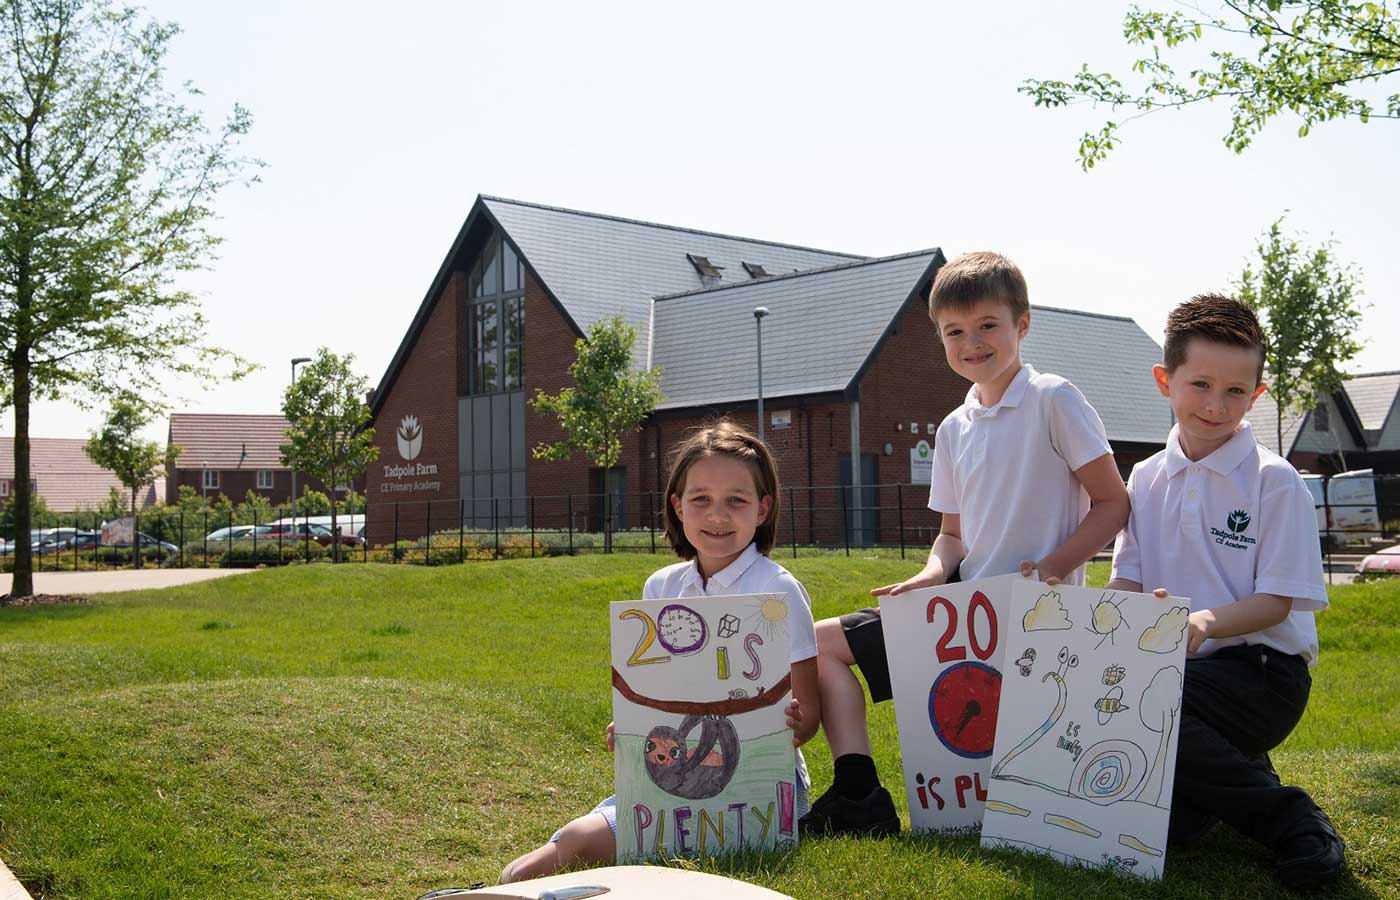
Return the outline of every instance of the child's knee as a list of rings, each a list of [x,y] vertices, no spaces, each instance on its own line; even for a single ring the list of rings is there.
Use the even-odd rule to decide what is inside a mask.
[[[544,876],[554,873],[562,867],[559,860],[557,844],[550,842],[521,856],[509,863],[501,872],[498,883],[505,884]]]
[[[597,865],[614,862],[616,856],[616,841],[605,816],[595,813],[590,813],[567,824],[561,831],[555,844],[559,868],[577,865]]]
[[[825,657],[831,661],[836,661],[848,666],[854,662],[844,628],[839,618],[830,618],[816,622],[815,629],[819,657]]]

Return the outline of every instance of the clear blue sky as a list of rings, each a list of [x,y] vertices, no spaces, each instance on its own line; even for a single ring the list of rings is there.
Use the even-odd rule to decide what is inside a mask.
[[[1282,213],[1313,242],[1336,238],[1342,256],[1364,271],[1367,347],[1353,371],[1400,368],[1400,256],[1395,250],[1400,123],[1332,123],[1299,140],[1296,121],[1276,121],[1242,157],[1223,147],[1226,105],[1151,116],[1126,128],[1120,150],[1087,175],[1075,163],[1078,136],[1106,115],[1091,108],[1039,111],[1015,90],[1024,77],[1066,77],[1084,62],[1124,74],[1130,54],[1120,38],[1124,4],[1104,2],[985,4],[787,3],[642,4],[249,2],[219,5],[158,0],[147,12],[183,26],[169,60],[171,79],[193,81],[214,117],[241,101],[256,117],[246,150],[269,163],[258,186],[231,190],[218,205],[225,242],[214,268],[186,280],[202,296],[212,341],[264,364],[252,378],[206,391],[172,380],[176,409],[205,412],[276,412],[292,358],[324,345],[356,355],[361,371],[377,383],[477,192],[875,256],[940,245],[949,257],[971,249],[1001,249],[1024,267],[1033,303],[1129,315],[1157,339],[1169,307],[1195,293],[1230,287],[1267,224]],[[36,405],[32,435],[84,437],[101,416],[63,402]]]

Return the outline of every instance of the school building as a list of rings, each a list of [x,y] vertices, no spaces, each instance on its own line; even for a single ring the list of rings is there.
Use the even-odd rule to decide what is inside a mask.
[[[926,545],[937,522],[926,506],[934,429],[946,414],[963,402],[970,384],[949,369],[925,304],[929,284],[946,257],[938,247],[875,259],[482,195],[477,198],[434,277],[370,402],[381,457],[366,473],[369,537],[376,544],[466,525],[600,528],[606,511],[616,527],[643,528],[657,519],[668,449],[690,429],[724,415],[757,431],[760,327],[765,436],[777,453],[786,509],[779,539],[818,543],[892,541],[902,532]],[[1035,305],[1022,357],[1038,369],[1068,376],[1100,412],[1123,471],[1162,447],[1172,416],[1149,376],[1161,347],[1129,318]],[[528,398],[568,386],[575,343],[596,320],[618,314],[638,330],[635,363],[662,370],[663,402],[624,443],[623,461],[607,477],[586,458],[553,463],[532,458],[531,448],[563,437],[554,421],[528,408]]]

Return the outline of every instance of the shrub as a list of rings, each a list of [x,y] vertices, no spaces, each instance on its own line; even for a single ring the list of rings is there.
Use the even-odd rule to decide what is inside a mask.
[[[297,562],[314,561],[322,559],[326,554],[325,548],[314,542],[303,544],[285,543],[279,547],[276,543],[258,543],[255,548],[251,541],[238,541],[218,556],[218,566],[224,568],[251,568],[260,565],[284,565]]]

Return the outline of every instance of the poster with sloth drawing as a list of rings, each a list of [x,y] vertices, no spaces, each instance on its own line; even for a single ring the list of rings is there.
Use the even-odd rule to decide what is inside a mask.
[[[1008,670],[999,708],[981,839],[983,847],[1007,847],[1046,853],[1068,863],[1115,870],[1144,879],[1161,879],[1164,864],[1182,696],[1189,599],[1022,581],[1013,587],[1006,631]]]
[[[742,849],[774,849],[796,843],[796,756],[784,711],[791,697],[787,600],[779,595],[738,595],[614,603],[610,606],[618,862],[714,854]]]

